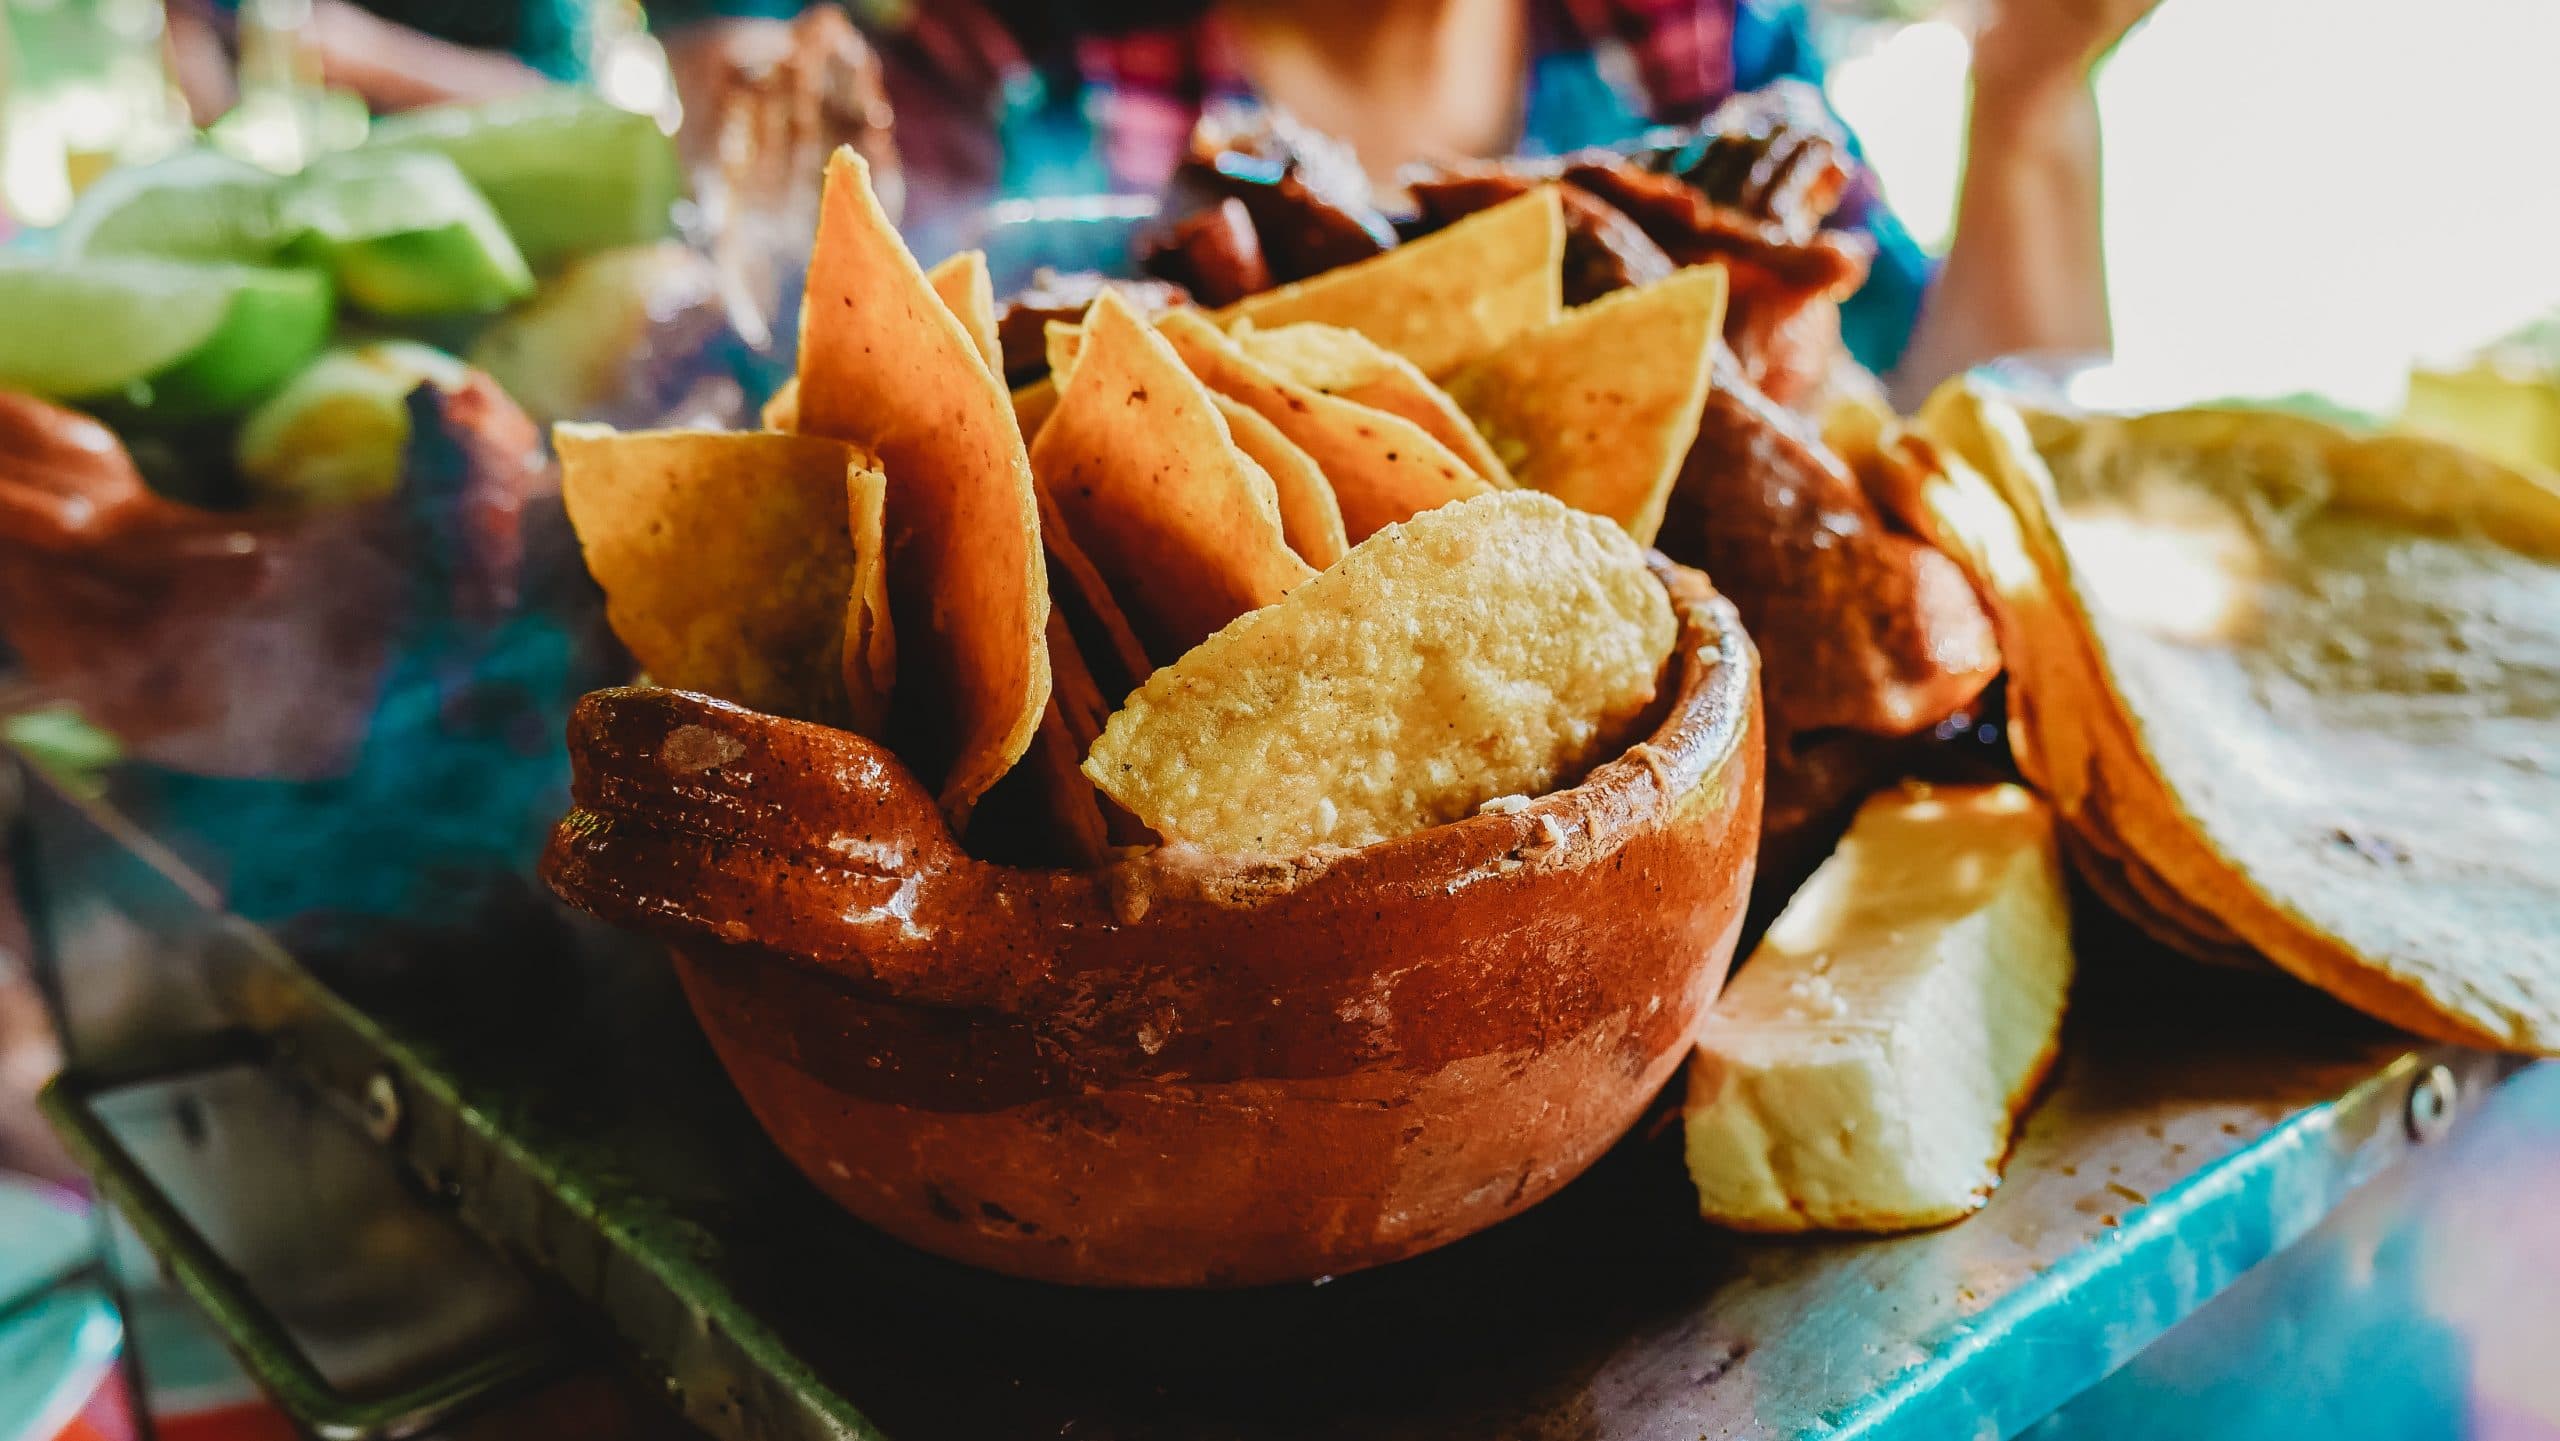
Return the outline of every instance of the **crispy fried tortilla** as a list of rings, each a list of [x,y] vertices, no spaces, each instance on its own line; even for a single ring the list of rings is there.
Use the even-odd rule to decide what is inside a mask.
[[[1556,188],[1545,186],[1369,259],[1247,298],[1215,314],[1221,324],[1246,319],[1263,328],[1310,322],[1348,328],[1405,357],[1435,379],[1554,319],[1561,312],[1565,227]]]
[[[1096,784],[1163,836],[1225,854],[1296,854],[1314,846],[1360,846],[1461,817],[1496,796],[1543,794],[1574,779],[1619,743],[1653,697],[1676,628],[1665,591],[1622,530],[1533,492],[1492,492],[1383,530],[1276,605],[1246,615],[1152,678],[1109,722],[1084,769]]]
[[[1156,665],[1174,660],[1239,615],[1272,603],[1314,572],[1287,545],[1272,481],[1234,442],[1209,392],[1187,371],[1170,346],[1127,303],[1106,291],[1088,311],[1085,341],[1032,455],[1034,469],[1074,540],[1095,563]]]
[[[961,324],[985,360],[1001,379],[1003,361],[991,278],[982,250],[965,250],[944,259],[926,272],[927,282]]]
[[[702,431],[617,432],[597,426],[563,424],[555,429],[565,504],[591,573],[606,593],[608,623],[648,674],[661,685],[708,694],[762,711],[879,734],[889,702],[895,654],[883,577],[879,470],[868,455],[848,443],[819,437]]]
[[[1298,384],[1252,358],[1203,316],[1178,310],[1161,317],[1156,325],[1194,375],[1209,388],[1259,413],[1313,460],[1332,486],[1347,538],[1355,545],[1382,527],[1491,489],[1465,462],[1411,421]]]
[[[1699,431],[1725,307],[1726,277],[1719,267],[1694,267],[1655,283],[1602,297],[1468,365],[1449,378],[1450,391],[1522,483],[1556,496],[1569,505],[1614,519],[1641,543],[1651,543],[1660,529],[1668,497]]]
[[[972,804],[1025,753],[1046,705],[1050,681],[1045,641],[1048,600],[1031,471],[1009,397],[967,328],[940,299],[882,211],[860,157],[843,148],[829,162],[803,311],[798,400],[800,430],[865,445],[880,456],[888,484],[889,585],[903,675],[891,728],[902,754],[932,783],[956,830],[964,826]]]
[[[1357,332],[1339,327],[1305,323],[1262,329],[1242,321],[1231,333],[1244,352],[1287,378],[1320,391],[1405,418],[1450,449],[1488,482],[1502,489],[1515,484],[1509,468],[1460,405],[1409,361]]]
[[[2083,836],[2114,839],[2131,863],[2124,890],[2156,906],[2164,890],[2296,975],[2396,1025],[2468,1044],[2560,1052],[2560,488],[2441,444],[2402,437],[2367,438],[2289,415],[2183,411],[2128,419],[2022,418],[1981,393],[1949,387],[1923,411],[1928,434],[1981,468],[2015,520],[2012,534],[1961,507],[1933,507],[1933,521],[1996,599],[2015,698],[2030,702],[2022,754]],[[2196,916],[2163,908],[2171,928],[2200,933]]]

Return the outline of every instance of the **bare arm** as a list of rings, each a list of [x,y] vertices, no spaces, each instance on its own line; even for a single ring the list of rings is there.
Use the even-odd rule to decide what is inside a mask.
[[[1896,399],[1909,404],[1950,374],[1997,355],[2022,351],[2105,352],[2111,345],[2100,220],[2100,135],[2090,67],[2159,0],[1999,0],[1975,44],[1967,158],[1960,190],[1954,240],[1892,383]]]

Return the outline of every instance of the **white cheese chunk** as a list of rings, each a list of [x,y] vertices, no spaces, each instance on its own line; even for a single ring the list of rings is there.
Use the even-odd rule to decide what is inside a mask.
[[[1747,1230],[1894,1230],[1945,1223],[1979,1208],[1997,1182],[2014,1123],[2052,1059],[2073,966],[2063,881],[2050,812],[2020,786],[1908,787],[1869,800],[1837,849],[1785,909],[1707,1019],[1691,1064],[1686,1119],[1688,1165],[1708,1219]]]

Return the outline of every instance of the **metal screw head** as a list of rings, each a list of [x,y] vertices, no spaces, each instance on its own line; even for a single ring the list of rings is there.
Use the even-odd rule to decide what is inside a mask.
[[[378,1144],[388,1145],[398,1133],[403,1117],[403,1110],[396,1082],[388,1072],[375,1072],[366,1082],[363,1097],[363,1121],[366,1132]]]
[[[2429,1066],[2417,1076],[2408,1093],[2405,1120],[2410,1138],[2417,1143],[2428,1143],[2440,1139],[2451,1129],[2457,1112],[2458,1084],[2450,1070],[2443,1063]]]

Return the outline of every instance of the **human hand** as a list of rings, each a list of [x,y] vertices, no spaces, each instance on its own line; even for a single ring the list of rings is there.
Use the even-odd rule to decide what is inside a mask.
[[[2157,6],[2161,0],[1983,0],[1980,23],[1974,42],[1974,66],[1978,84],[1986,81],[2017,90],[2085,84],[2094,65]]]

